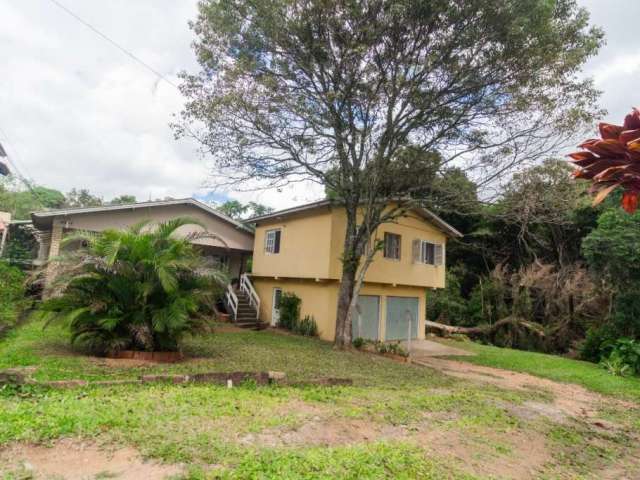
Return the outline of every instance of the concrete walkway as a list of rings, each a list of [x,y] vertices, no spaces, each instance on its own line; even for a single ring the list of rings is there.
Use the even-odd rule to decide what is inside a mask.
[[[440,343],[428,340],[411,340],[411,356],[415,358],[426,357],[458,356],[471,356],[475,355],[474,353],[464,350],[444,345]],[[405,340],[402,344],[403,348],[407,349],[407,343]]]

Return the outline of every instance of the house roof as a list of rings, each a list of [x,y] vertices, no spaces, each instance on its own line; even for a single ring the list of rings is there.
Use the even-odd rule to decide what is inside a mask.
[[[305,212],[325,207],[340,206],[338,202],[328,199],[322,200],[294,207],[273,212],[248,219],[244,223],[257,223],[266,220],[283,218],[301,212]],[[452,237],[462,237],[463,234],[431,211],[423,207],[413,207],[410,209],[433,224],[445,233]]]
[[[123,210],[130,210],[144,208],[168,206],[175,205],[190,205],[200,209],[248,233],[253,234],[252,229],[242,223],[235,220],[220,212],[208,205],[193,198],[186,198],[182,199],[178,199],[155,201],[116,205],[109,205],[93,207],[71,208],[40,211],[31,213],[31,218],[36,226],[44,224],[55,217],[82,214],[105,212]]]

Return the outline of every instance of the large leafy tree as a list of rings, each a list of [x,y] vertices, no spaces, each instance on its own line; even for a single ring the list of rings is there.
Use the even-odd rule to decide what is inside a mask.
[[[0,210],[10,212],[13,218],[18,219],[28,219],[31,212],[49,208],[59,208],[63,206],[65,202],[65,196],[57,190],[41,186],[31,184],[27,184],[14,177],[10,176],[5,178],[0,179]]]
[[[216,163],[216,184],[248,182],[250,186],[275,187],[306,180],[323,183],[345,209],[347,219],[336,329],[336,346],[351,344],[351,315],[365,271],[377,250],[371,240],[375,227],[403,215],[419,201],[410,192],[424,190],[421,162],[414,163],[410,172],[402,168],[401,152],[408,146],[442,154],[442,169],[454,162],[485,182],[496,181],[510,166],[551,153],[592,119],[596,94],[589,81],[579,79],[577,73],[586,59],[598,50],[602,36],[599,30],[589,27],[587,11],[577,8],[575,0],[340,0],[334,1],[262,0],[201,0],[199,14],[192,26],[197,36],[194,46],[202,71],[184,77],[182,89],[188,100],[176,133],[197,138]],[[397,200],[390,208],[388,199]]]
[[[66,194],[65,206],[75,208],[91,207],[102,206],[104,202],[101,198],[90,193],[88,189],[83,188],[79,189],[74,188]]]
[[[238,220],[270,213],[273,209],[265,205],[252,201],[246,204],[244,204],[237,200],[228,200],[215,208],[231,218]]]
[[[67,254],[56,260],[57,277],[53,285],[53,296],[41,304],[40,310],[47,320],[59,320],[69,325],[73,342],[82,344],[95,353],[104,353],[127,349],[154,351],[178,349],[183,335],[202,329],[205,320],[197,314],[200,307],[213,302],[215,293],[227,282],[224,273],[212,270],[203,270],[200,255],[189,241],[190,237],[176,237],[175,232],[184,225],[200,223],[186,218],[180,218],[159,224],[153,229],[145,228],[147,223],[143,222],[126,230],[107,230],[100,233],[82,232],[66,237],[62,245],[67,248]]]
[[[609,208],[598,217],[597,226],[582,242],[582,250],[592,271],[611,284],[614,288],[613,317],[615,329],[618,336],[632,336],[640,339],[640,298],[637,293],[640,288],[640,238],[637,234],[640,230],[640,212],[629,214],[618,208]]]

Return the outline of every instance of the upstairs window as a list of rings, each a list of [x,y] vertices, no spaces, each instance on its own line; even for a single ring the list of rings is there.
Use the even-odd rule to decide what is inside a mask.
[[[419,263],[431,265],[444,265],[444,244],[437,244],[423,240],[414,240],[413,245],[414,263]]]
[[[386,258],[399,260],[401,256],[401,236],[396,234],[384,232],[384,257]]]
[[[276,254],[280,253],[281,232],[280,228],[266,231],[265,240],[265,253]]]

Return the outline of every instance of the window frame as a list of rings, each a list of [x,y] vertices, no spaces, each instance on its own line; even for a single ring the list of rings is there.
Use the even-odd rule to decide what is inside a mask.
[[[384,232],[383,243],[384,241],[383,252],[383,258],[390,260],[400,261],[402,256],[402,235],[392,232]],[[397,238],[397,244],[393,245],[395,247],[394,252],[398,256],[389,256],[388,253],[389,253],[387,239]]]
[[[417,238],[414,239],[412,244],[413,258],[413,263],[427,265],[436,266],[436,267],[445,265],[445,243],[439,243],[423,239]]]
[[[266,254],[272,255],[279,254],[281,249],[281,238],[282,240],[281,228],[272,229],[266,230],[265,235],[265,243],[264,250]]]

